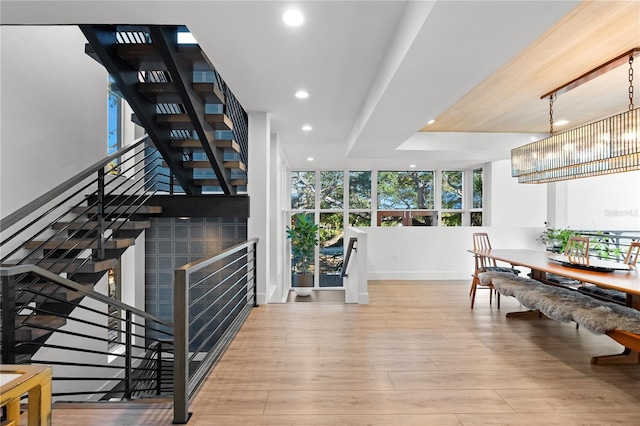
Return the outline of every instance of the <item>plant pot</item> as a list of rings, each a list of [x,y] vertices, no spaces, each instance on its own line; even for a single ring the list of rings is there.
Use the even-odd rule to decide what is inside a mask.
[[[312,293],[314,284],[313,281],[313,274],[292,274],[292,287],[298,296],[308,296]]]

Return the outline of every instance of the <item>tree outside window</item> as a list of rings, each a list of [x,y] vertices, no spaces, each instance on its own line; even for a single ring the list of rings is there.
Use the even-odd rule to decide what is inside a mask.
[[[378,209],[385,210],[429,209],[434,209],[434,173],[430,171],[380,171],[377,176],[378,194]]]
[[[344,208],[343,195],[343,188],[344,172],[340,171],[322,171],[320,174],[320,208],[324,210],[335,210]]]
[[[473,184],[472,201],[472,209],[470,213],[470,226],[483,226],[483,213],[481,209],[483,208],[483,169],[474,169],[472,177]]]
[[[311,171],[294,171],[291,175],[291,206],[293,210],[311,209],[312,211],[315,207],[315,172]]]
[[[371,171],[351,171],[349,174],[349,208],[354,210],[359,209],[371,209]]]

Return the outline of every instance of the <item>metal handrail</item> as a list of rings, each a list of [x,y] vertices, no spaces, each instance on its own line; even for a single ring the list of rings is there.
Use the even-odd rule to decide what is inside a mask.
[[[117,234],[147,201],[160,190],[162,174],[160,162],[155,160],[156,152],[148,146],[149,138],[145,136],[133,144],[105,158],[67,181],[65,184],[80,183],[63,191],[56,190],[18,210],[23,213],[24,224],[10,219],[4,223],[16,225],[16,230],[4,228],[5,236],[0,241],[0,246],[10,247],[1,255],[0,262],[10,265],[35,263],[53,271],[67,273],[71,278],[94,259],[104,260],[107,241],[117,239]],[[22,252],[30,242],[42,238],[37,247],[29,249],[26,255]],[[117,160],[118,173],[114,174],[108,165]],[[26,212],[25,208],[39,208],[39,210]],[[97,177],[91,180],[91,173],[97,173]],[[23,257],[11,259],[16,253]],[[91,255],[87,257],[86,250],[91,250]],[[58,194],[58,198],[52,198],[53,194]],[[111,175],[116,176],[108,180]]]
[[[217,255],[197,260],[174,270],[174,322],[175,326],[174,367],[174,424],[186,423],[189,418],[188,408],[190,399],[197,389],[206,375],[226,348],[252,308],[257,307],[257,247],[258,239],[255,238],[234,246]],[[217,294],[216,300],[205,299],[200,295],[191,297],[191,289],[199,290],[194,292],[210,295]],[[196,369],[189,371],[197,356],[205,354]],[[204,275],[192,281],[191,276],[200,272]],[[194,326],[197,321],[205,322],[203,325]],[[211,314],[210,309],[216,310]],[[222,266],[218,264],[224,262]]]
[[[42,207],[62,194],[69,188],[78,184],[117,158],[136,148],[141,144],[147,141],[152,143],[148,135],[144,135],[129,145],[119,150],[113,154],[95,163],[76,175],[52,189],[38,198],[0,220],[0,229],[6,229],[16,223],[27,214],[36,210]]]
[[[10,277],[20,275],[27,273],[33,273],[51,282],[75,291],[98,301],[111,305],[116,306],[121,309],[130,311],[134,314],[139,316],[159,323],[168,326],[173,327],[173,323],[162,319],[139,309],[128,305],[124,303],[97,292],[69,279],[60,276],[47,270],[32,264],[24,264],[10,267],[0,267],[0,277]]]
[[[348,276],[346,272],[348,267],[351,256],[352,251],[357,251],[356,242],[357,244],[357,237],[350,237],[346,255],[342,266],[341,273],[341,278],[347,278]]]
[[[163,376],[163,368],[172,371],[173,365],[162,366],[162,343],[167,339],[173,340],[174,325],[170,322],[97,292],[35,265],[26,264],[0,268],[2,299],[2,363],[12,364],[25,362],[54,365],[54,384],[60,382],[72,382],[81,385],[72,390],[54,390],[52,395],[57,398],[85,395],[105,395],[122,394],[124,398],[159,395],[163,392]],[[105,318],[113,318],[124,324],[120,343],[124,348],[124,353],[115,353],[102,349],[110,340],[94,330],[108,330]],[[74,340],[64,339],[55,344],[39,339],[18,338],[16,333],[37,330],[48,333],[56,333]],[[24,279],[29,274],[49,286],[56,286],[56,290],[50,293],[42,291]],[[55,317],[71,321],[89,329],[60,328],[51,322]],[[53,304],[66,304],[84,313],[70,316],[57,312]],[[45,348],[53,352],[34,359],[30,357],[17,359],[17,353],[28,354],[34,347],[38,350]],[[56,295],[64,289],[77,293],[92,302],[86,303]],[[83,368],[87,369],[84,375],[57,374],[58,368],[77,368],[76,372],[81,372]],[[33,306],[25,302],[24,296],[29,294],[40,299],[40,303]],[[105,304],[117,307],[123,314],[112,315],[104,309]],[[122,361],[109,364],[100,362],[101,357],[109,355]],[[19,323],[16,319],[17,311],[31,311],[25,314],[29,318]],[[98,382],[92,390],[81,383]],[[47,318],[45,322],[29,322],[39,317]],[[74,352],[80,358],[74,361]],[[164,338],[154,337],[153,333]]]

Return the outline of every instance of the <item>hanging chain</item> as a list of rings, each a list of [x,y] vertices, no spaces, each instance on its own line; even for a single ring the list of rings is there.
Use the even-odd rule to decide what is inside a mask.
[[[557,96],[555,92],[549,96],[549,114],[550,120],[549,118],[550,126],[550,136],[553,136],[553,105],[555,100]]]
[[[628,74],[629,84],[629,111],[633,110],[634,106],[633,101],[634,90],[633,81],[633,61],[634,59],[632,54],[629,59],[629,70]]]

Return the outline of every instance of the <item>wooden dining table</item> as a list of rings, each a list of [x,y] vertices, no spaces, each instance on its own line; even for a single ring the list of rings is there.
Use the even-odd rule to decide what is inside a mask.
[[[640,279],[637,269],[621,263],[596,260],[592,261],[592,265],[576,264],[570,266],[570,260],[549,252],[523,249],[491,249],[489,250],[468,250],[475,255],[487,257],[495,260],[531,269],[531,279],[545,283],[554,284],[547,279],[547,274],[553,274],[596,286],[605,289],[617,290],[626,294],[626,306],[640,311]],[[640,353],[627,347],[622,354],[594,357],[591,363],[602,364],[640,363]],[[533,316],[531,311],[520,313],[508,313],[507,317],[527,316]]]

